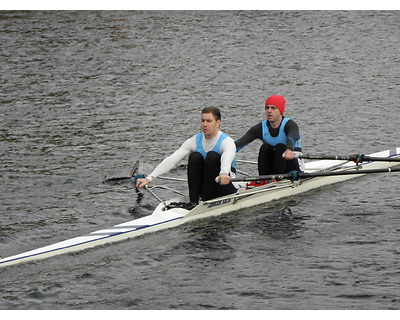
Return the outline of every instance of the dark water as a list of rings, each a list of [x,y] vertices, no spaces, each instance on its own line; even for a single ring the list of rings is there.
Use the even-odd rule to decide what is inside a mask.
[[[305,150],[309,153],[345,154],[374,152],[400,146],[398,127],[400,120],[399,103],[400,67],[399,37],[400,15],[398,11],[238,12],[234,11],[158,12],[45,12],[1,12],[1,78],[0,255],[5,257],[130,220],[150,212],[157,202],[146,193],[139,208],[136,203],[137,195],[129,185],[110,186],[102,183],[104,176],[127,176],[134,161],[140,159],[142,171],[148,172],[164,157],[200,128],[199,111],[206,106],[220,106],[223,116],[223,130],[236,138],[264,117],[263,103],[269,94],[283,94],[288,100],[286,116],[295,118],[301,128]],[[0,270],[0,309],[400,309],[400,202],[398,173],[368,176],[291,199],[189,224],[117,244]],[[241,159],[253,160],[260,144],[254,143],[239,153]],[[185,176],[185,163],[169,175]],[[160,182],[176,188],[184,188],[184,183]],[[161,191],[158,195],[167,199],[171,194]]]

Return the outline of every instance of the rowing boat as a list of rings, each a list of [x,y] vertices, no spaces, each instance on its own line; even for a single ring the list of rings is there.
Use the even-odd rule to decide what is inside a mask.
[[[390,172],[392,167],[397,166],[389,161],[370,161],[362,164],[362,168],[347,160],[318,160],[305,163],[305,173],[310,174],[307,178],[296,180],[285,179],[271,182],[265,185],[250,189],[244,184],[238,188],[237,193],[207,201],[202,201],[190,211],[180,207],[169,207],[173,203],[188,202],[188,197],[181,195],[168,201],[161,201],[151,215],[113,226],[113,227],[93,232],[86,235],[77,237],[6,258],[0,259],[0,267],[14,265],[19,263],[43,259],[57,255],[74,252],[139,236],[144,234],[178,226],[193,220],[215,216],[266,203],[283,198],[289,197],[318,188],[351,179],[369,172],[380,172],[385,171]],[[369,155],[371,157],[400,158],[400,148],[391,149]],[[325,174],[311,176],[315,173],[333,173],[324,175]],[[347,174],[339,174],[342,172]]]

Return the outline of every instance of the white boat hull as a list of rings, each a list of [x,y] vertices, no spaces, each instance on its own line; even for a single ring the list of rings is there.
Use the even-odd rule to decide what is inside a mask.
[[[164,204],[160,203],[151,215],[123,223],[110,228],[97,231],[51,245],[6,258],[0,260],[0,267],[13,265],[19,263],[42,259],[57,255],[79,251],[90,248],[135,237],[148,233],[174,227],[190,221],[219,215],[289,197],[325,186],[344,181],[360,176],[359,173],[354,175],[342,175],[310,178],[297,182],[283,181],[269,184],[248,190],[242,189],[236,194],[203,202],[190,211],[180,208],[175,208],[164,211]],[[307,163],[305,172],[312,172],[324,170],[331,170],[334,166],[341,170],[347,169],[355,170],[354,163],[337,160],[319,160]],[[363,164],[363,168],[374,169],[381,169],[396,166],[389,162],[371,162]],[[376,157],[400,156],[400,147],[392,151],[388,150],[369,155]],[[180,197],[167,202],[187,202],[188,198]]]

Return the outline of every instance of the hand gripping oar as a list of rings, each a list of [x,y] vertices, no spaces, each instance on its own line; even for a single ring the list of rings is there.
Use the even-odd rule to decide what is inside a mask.
[[[145,178],[145,176],[140,174],[135,174],[138,172],[139,166],[139,161],[136,161],[130,173],[129,177],[123,177],[109,178],[104,180],[103,183],[120,183],[124,181],[133,181],[136,186],[136,180],[139,178]],[[145,187],[146,190],[154,197],[155,197],[158,201],[163,202],[159,197],[152,192],[149,188]],[[139,190],[135,187],[136,193],[140,194]]]
[[[372,173],[396,172],[400,171],[400,166],[395,168],[374,169],[354,170],[331,171],[323,172],[313,172],[309,173],[296,171],[292,171],[288,173],[284,174],[267,175],[263,175],[254,177],[250,177],[236,178],[231,179],[232,182],[245,182],[267,180],[282,180],[287,179],[293,181],[299,180],[299,179],[303,178],[316,177],[327,176],[348,175],[352,175]]]
[[[304,155],[297,155],[294,157],[299,158],[305,159],[324,160],[322,159],[329,160],[342,160],[353,161],[358,164],[359,163],[361,163],[365,161],[392,162],[400,162],[400,158],[394,157],[374,157],[368,156],[361,154],[356,154],[347,156],[329,155],[308,155],[302,154]]]

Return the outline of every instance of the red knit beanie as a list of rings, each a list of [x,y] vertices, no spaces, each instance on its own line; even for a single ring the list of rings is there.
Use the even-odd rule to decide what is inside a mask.
[[[284,97],[279,95],[271,95],[266,101],[265,106],[269,105],[273,105],[277,107],[280,111],[283,116],[285,109],[286,101]]]

